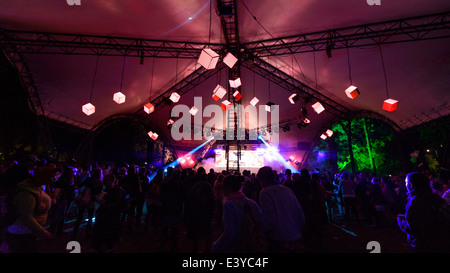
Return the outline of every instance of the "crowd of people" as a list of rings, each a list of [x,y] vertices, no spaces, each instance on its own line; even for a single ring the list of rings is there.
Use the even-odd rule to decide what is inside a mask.
[[[319,252],[323,250],[323,227],[341,217],[345,225],[364,225],[368,227],[396,226],[406,233],[413,248],[421,252],[450,252],[450,192],[447,182],[418,173],[412,173],[404,176],[382,177],[361,173],[353,177],[347,172],[334,174],[315,170],[311,173],[307,170],[278,172],[270,167],[262,167],[255,174],[245,169],[242,173],[216,172],[213,168],[207,172],[202,166],[195,169],[169,168],[165,170],[127,164],[100,166],[96,163],[83,168],[79,166],[50,164],[30,154],[22,160],[0,165],[0,198],[1,219],[0,224],[2,252],[38,252],[37,238],[52,238],[64,234],[69,215],[73,215],[74,221],[70,236],[73,241],[80,237],[80,226],[86,222],[83,235],[89,237],[94,252],[114,252],[115,244],[125,230],[132,232],[140,226],[145,234],[150,230],[159,230],[159,248],[176,252],[179,246],[180,228],[183,224],[186,228],[186,236],[192,252],[218,252],[222,253],[245,252],[299,252],[306,251]],[[212,234],[218,227],[220,231],[219,237]]]

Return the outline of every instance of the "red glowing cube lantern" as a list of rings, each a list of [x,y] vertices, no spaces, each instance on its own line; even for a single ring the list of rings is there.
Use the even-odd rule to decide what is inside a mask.
[[[125,102],[126,98],[126,96],[122,93],[120,92],[116,92],[115,94],[114,92],[113,99],[117,104],[121,104]]]
[[[360,95],[359,89],[355,86],[352,85],[346,89],[345,92],[348,98],[353,99],[357,97],[359,95]]]
[[[211,49],[207,48],[206,48],[204,49],[203,49],[198,60],[198,64],[199,63],[205,68],[209,70],[210,69],[214,69],[216,66],[219,58],[219,54],[218,54]]]
[[[195,115],[197,114],[198,110],[199,109],[195,106],[193,106],[189,111],[190,114],[194,116]]]
[[[158,138],[158,134],[151,131],[149,131],[148,134],[150,137],[151,138],[154,140],[156,140]]]
[[[259,99],[256,97],[254,97],[250,102],[251,105],[254,106],[259,102]]]
[[[83,104],[82,109],[83,113],[87,115],[88,116],[93,114],[94,112],[95,114],[95,106],[93,104],[89,103],[88,103],[84,105]]]
[[[386,99],[383,104],[382,109],[386,111],[391,112],[397,109],[398,104],[398,100],[390,99]]]
[[[321,103],[319,102],[317,102],[313,104],[312,107],[317,114],[319,114],[325,110],[325,109]]]
[[[242,94],[238,91],[235,91],[233,95],[233,96],[236,100],[240,100],[242,98]]]
[[[225,100],[221,103],[221,107],[223,111],[227,111],[230,107],[231,106],[231,102],[227,101],[229,100]]]
[[[144,105],[144,111],[148,114],[152,113],[153,112],[155,108],[153,104],[152,103],[148,103]]]
[[[235,77],[237,78],[234,78],[234,80],[229,80],[230,87],[235,88],[239,88],[237,87],[241,86],[241,81],[239,77]]]
[[[212,96],[215,101],[219,101],[218,100],[223,98],[227,92],[225,88],[220,85],[217,85],[215,89],[213,91],[213,96]]]
[[[238,60],[234,55],[229,52],[230,53],[227,53],[223,60],[224,63],[230,68],[232,68]]]
[[[179,101],[180,97],[180,95],[178,93],[174,92],[173,92],[170,97],[169,99],[173,102],[175,103]]]

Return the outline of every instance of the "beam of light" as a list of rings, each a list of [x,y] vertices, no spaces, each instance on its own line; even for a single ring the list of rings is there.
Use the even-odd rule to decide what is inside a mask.
[[[272,155],[275,156],[278,161],[287,169],[292,169],[290,170],[294,173],[298,173],[300,172],[296,169],[286,161],[284,157],[279,153],[277,149],[273,147],[268,143],[265,141],[261,135],[259,135],[258,138],[260,140],[265,144],[267,148],[266,152],[271,152]]]
[[[186,157],[191,155],[200,149],[215,138],[215,136],[212,136],[210,139],[198,146],[183,156],[184,157],[179,158],[176,160],[165,166],[164,167],[164,172],[167,172],[167,169],[170,167],[174,168],[175,167],[179,164],[180,164],[183,159],[185,160]],[[153,179],[156,176],[157,172],[155,172],[148,176],[149,180],[149,184]]]

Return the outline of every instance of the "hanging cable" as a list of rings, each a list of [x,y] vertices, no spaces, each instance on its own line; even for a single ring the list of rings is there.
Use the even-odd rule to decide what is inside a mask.
[[[92,99],[94,87],[97,71],[98,65],[99,55],[97,55],[96,58],[96,62],[95,66],[94,75],[91,88],[90,97],[89,101],[91,104],[92,100]]]
[[[121,80],[120,87],[120,91],[122,91],[123,78],[124,76],[125,66],[126,58],[124,54],[123,60],[122,71]]]
[[[385,67],[384,60],[381,48],[381,47],[380,43],[378,46],[380,54],[382,65],[385,81],[386,93],[386,94],[389,99],[388,84],[387,77]]]
[[[346,48],[347,52],[348,68],[349,75],[350,85],[354,85],[352,84],[351,71],[351,66],[350,61],[349,48],[347,44]]]

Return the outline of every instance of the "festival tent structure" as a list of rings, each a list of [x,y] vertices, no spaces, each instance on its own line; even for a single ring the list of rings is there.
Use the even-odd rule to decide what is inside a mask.
[[[240,119],[244,127],[270,136],[273,130],[279,133],[278,149],[286,156],[292,155],[304,161],[309,149],[333,123],[345,118],[361,115],[380,119],[399,131],[448,115],[450,111],[450,77],[450,2],[445,0],[420,1],[326,0],[187,0],[149,1],[131,0],[65,1],[41,0],[36,2],[0,0],[0,48],[16,68],[29,95],[30,106],[36,114],[88,130],[88,134],[78,150],[79,157],[90,138],[114,121],[131,117],[147,124],[155,139],[163,140],[176,158],[208,140],[206,135],[198,139],[177,139],[168,125],[169,120],[178,121],[172,110],[177,106],[189,109],[196,104],[200,112],[188,119],[201,125],[211,120],[204,112],[208,105],[221,105],[225,99],[233,105],[248,106],[255,96],[259,101],[255,107],[271,102],[279,107],[279,118],[273,116],[275,127],[250,117]],[[200,55],[206,48],[217,54],[215,67],[209,70],[199,63]],[[215,126],[216,132],[237,126],[229,112],[223,111],[223,127]],[[227,94],[216,102],[212,92],[219,84],[225,88]],[[224,61],[229,53],[238,59],[231,69]],[[81,108],[90,102],[96,111],[88,116]],[[144,106],[150,102],[154,107],[153,113],[145,113]],[[351,84],[359,88],[349,96],[345,91]],[[311,106],[319,102],[325,111],[318,113]],[[233,88],[228,80],[241,80],[241,86]],[[173,91],[180,96],[177,102],[169,101]],[[392,99],[395,105],[385,108],[387,99]],[[243,96],[239,100],[233,96],[236,90]],[[120,104],[113,97],[125,99]],[[237,142],[223,142],[233,146]]]

